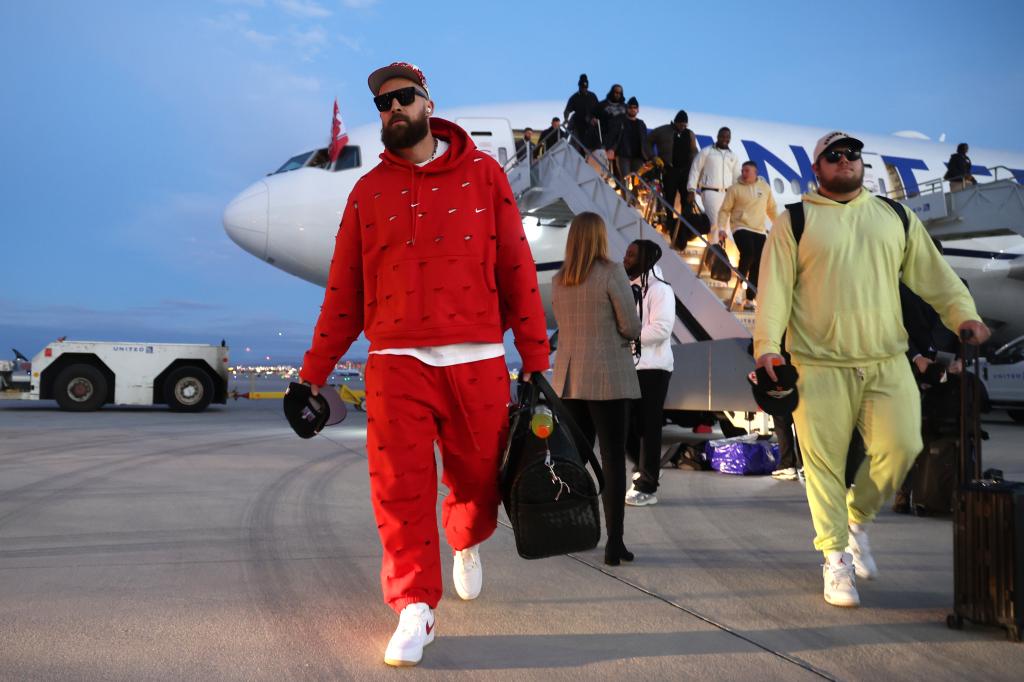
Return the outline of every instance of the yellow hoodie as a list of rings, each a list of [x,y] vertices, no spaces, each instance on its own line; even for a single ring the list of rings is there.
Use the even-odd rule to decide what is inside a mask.
[[[936,249],[919,218],[908,209],[910,224],[906,236],[898,215],[882,201],[865,190],[845,205],[811,192],[802,196],[806,224],[799,246],[793,239],[789,211],[782,212],[769,234],[759,271],[758,302],[754,333],[755,358],[767,353],[779,353],[781,337],[788,328],[787,348],[797,363],[853,367],[890,358],[907,350],[907,338],[902,319],[898,286],[900,279],[938,312],[945,326],[955,331],[966,320],[980,320],[970,293]]]

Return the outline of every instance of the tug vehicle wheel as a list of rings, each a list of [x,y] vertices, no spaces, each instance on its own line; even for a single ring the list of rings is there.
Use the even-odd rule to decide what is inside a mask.
[[[211,402],[214,396],[214,389],[213,382],[208,373],[200,368],[187,366],[176,369],[166,376],[163,387],[165,401],[171,411],[184,412],[197,412],[205,410]]]
[[[108,390],[108,383],[102,372],[92,364],[79,363],[70,365],[61,371],[54,384],[54,396],[61,409],[69,411],[94,411],[99,409],[105,402]]]

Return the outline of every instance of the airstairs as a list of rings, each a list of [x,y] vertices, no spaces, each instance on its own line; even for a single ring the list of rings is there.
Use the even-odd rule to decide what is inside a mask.
[[[1000,166],[989,169],[994,175],[991,181],[968,186],[958,192],[950,192],[948,183],[940,179],[922,183],[918,193],[907,197],[897,197],[917,213],[931,234],[940,240],[973,238],[1003,234],[1014,232],[1024,237],[1024,187],[1016,180],[1011,169]]]
[[[676,317],[673,333],[674,369],[665,409],[719,412],[751,412],[756,410],[745,375],[754,367],[749,350],[754,313],[734,309],[743,299],[743,286],[748,285],[730,264],[734,276],[728,283],[710,279],[704,257],[708,244],[681,216],[678,229],[691,231],[695,236],[684,251],[673,250],[671,237],[644,218],[675,210],[667,205],[655,188],[636,177],[633,189],[620,186],[603,164],[571,138],[560,141],[538,160],[520,162],[507,170],[523,218],[543,230],[563,230],[563,234],[544,242],[561,245],[556,257],[559,264],[564,254],[565,232],[573,216],[587,210],[602,215],[608,227],[610,257],[621,260],[630,242],[636,239],[648,239],[663,245],[663,256],[659,263],[664,279],[672,286],[676,297]]]

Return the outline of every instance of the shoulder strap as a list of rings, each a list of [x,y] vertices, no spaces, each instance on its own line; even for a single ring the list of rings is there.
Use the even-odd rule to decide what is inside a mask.
[[[798,246],[803,233],[805,222],[805,218],[802,200],[785,206],[789,213],[791,222],[791,231],[795,242]]]
[[[904,205],[886,196],[880,195],[876,195],[876,197],[888,205],[897,215],[901,220],[905,234],[909,231],[909,216]]]
[[[586,462],[590,464],[598,483],[598,494],[602,493],[605,482],[602,469],[587,439],[580,428],[571,417],[567,409],[548,382],[541,373],[535,372],[531,380],[539,391],[551,405],[559,420],[566,424],[577,446],[579,453]]]

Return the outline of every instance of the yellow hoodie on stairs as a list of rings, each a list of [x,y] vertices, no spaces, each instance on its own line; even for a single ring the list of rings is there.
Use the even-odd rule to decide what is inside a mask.
[[[886,203],[864,190],[856,198],[843,205],[814,192],[802,195],[805,225],[799,246],[793,238],[789,210],[782,213],[772,227],[760,265],[757,312],[754,333],[755,358],[767,353],[779,353],[783,332],[787,332],[787,348],[796,363],[853,367],[881,361],[907,351],[908,345],[902,319],[898,285],[901,280],[938,312],[945,326],[955,331],[963,321],[980,319],[969,291],[935,247],[919,218],[908,209],[910,224],[905,234],[900,218]]]

